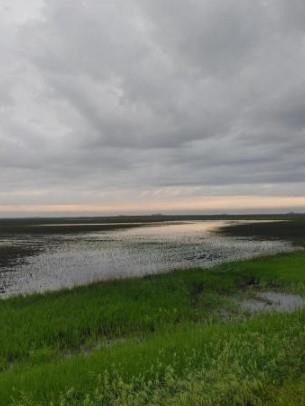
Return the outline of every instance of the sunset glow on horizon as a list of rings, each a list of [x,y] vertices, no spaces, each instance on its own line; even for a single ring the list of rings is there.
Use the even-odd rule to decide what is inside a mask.
[[[0,205],[0,216],[15,215],[21,215],[50,214],[65,215],[84,214],[88,216],[97,214],[104,215],[137,214],[168,213],[184,213],[194,212],[202,214],[209,213],[219,214],[230,213],[243,213],[249,211],[255,211],[259,213],[269,212],[273,210],[276,212],[280,211],[284,212],[291,211],[305,211],[305,197],[287,197],[283,196],[271,197],[239,196],[221,196],[213,197],[198,197],[190,199],[185,199],[162,201],[155,200],[150,202],[144,200],[127,202],[123,204],[118,203],[114,204],[40,204],[23,205],[21,204],[13,205]]]

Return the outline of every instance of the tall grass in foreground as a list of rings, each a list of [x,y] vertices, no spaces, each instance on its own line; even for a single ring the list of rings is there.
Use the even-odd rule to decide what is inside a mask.
[[[289,397],[297,406],[301,395],[290,396],[294,382],[298,382],[298,393],[302,393],[305,371],[305,310],[289,314],[275,314],[247,317],[239,312],[234,298],[261,289],[279,289],[305,293],[305,252],[297,252],[273,257],[226,264],[209,271],[196,270],[180,271],[165,275],[98,284],[50,294],[14,298],[0,302],[0,405],[153,405],[258,405]]]
[[[287,315],[273,315],[263,316],[240,324],[203,327],[199,326],[190,326],[176,329],[166,334],[157,335],[137,344],[133,342],[122,344],[93,354],[88,357],[79,356],[56,363],[51,363],[25,370],[8,372],[2,375],[0,380],[1,394],[0,400],[5,404],[11,394],[11,385],[15,385],[17,393],[24,391],[24,397],[17,396],[16,405],[21,398],[24,403],[27,398],[30,404],[46,404],[79,405],[110,405],[179,404],[244,405],[259,404],[268,400],[269,394],[274,388],[283,384],[287,379],[296,379],[305,374],[305,311]]]

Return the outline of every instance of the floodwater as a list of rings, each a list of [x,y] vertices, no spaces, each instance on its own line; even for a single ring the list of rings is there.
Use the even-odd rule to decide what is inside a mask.
[[[270,254],[293,250],[292,246],[288,242],[278,241],[261,241],[228,237],[214,233],[215,229],[232,222],[230,221],[190,221],[182,223],[174,222],[152,224],[119,230],[105,230],[97,232],[88,232],[85,227],[82,233],[68,234],[50,234],[21,237],[15,236],[13,240],[0,240],[0,245],[15,246],[22,248],[35,247],[34,252],[10,265],[2,266],[0,261],[0,296],[4,297],[16,294],[22,294],[67,288],[92,282],[102,280],[140,276],[173,270],[177,268],[208,267],[227,261],[250,258],[261,255]]]
[[[305,307],[305,301],[304,297],[296,294],[292,294],[279,292],[268,291],[266,292],[257,293],[255,297],[241,302],[241,308],[246,311],[251,313],[262,312],[292,312],[295,310],[300,309]]]

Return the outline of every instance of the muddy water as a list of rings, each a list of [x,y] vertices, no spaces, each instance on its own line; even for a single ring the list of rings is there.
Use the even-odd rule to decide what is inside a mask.
[[[39,250],[25,258],[11,265],[4,267],[0,265],[0,287],[2,296],[7,296],[15,294],[46,291],[79,285],[95,281],[153,274],[180,268],[201,267],[209,267],[222,262],[293,250],[289,243],[278,241],[258,241],[221,236],[213,232],[216,228],[226,225],[226,221],[193,221],[195,222],[157,224],[122,230],[88,232],[84,226],[84,233],[67,235],[49,234],[33,238],[29,235],[24,239],[16,237],[11,241],[1,243],[24,247],[39,246]]]

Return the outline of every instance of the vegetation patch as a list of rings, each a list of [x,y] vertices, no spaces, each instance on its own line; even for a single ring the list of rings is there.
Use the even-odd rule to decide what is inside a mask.
[[[290,313],[250,314],[238,306],[241,299],[269,290],[305,295],[305,252],[297,252],[272,257],[225,264],[210,270],[180,270],[170,273],[143,278],[101,283],[53,293],[12,298],[0,301],[0,404],[37,405],[109,405],[175,404],[240,405],[262,404],[287,395],[288,382],[302,382],[305,372],[305,310],[296,310]]]

